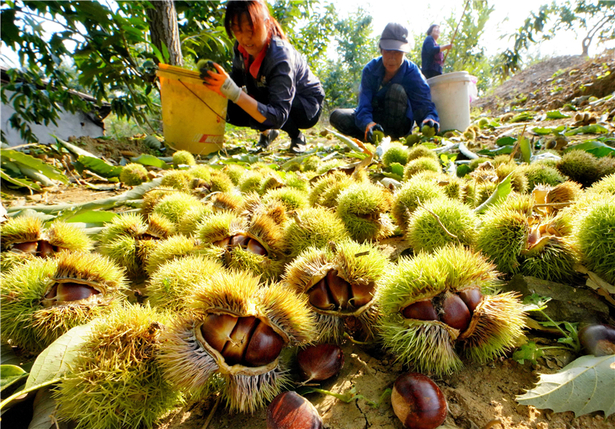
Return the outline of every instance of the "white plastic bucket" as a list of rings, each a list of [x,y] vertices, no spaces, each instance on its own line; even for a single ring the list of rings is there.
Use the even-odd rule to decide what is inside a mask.
[[[470,101],[471,87],[475,84],[467,71],[456,72],[448,73],[427,79],[427,83],[430,85],[432,101],[435,103],[440,120],[440,129],[444,131],[453,129],[464,131],[470,124]]]

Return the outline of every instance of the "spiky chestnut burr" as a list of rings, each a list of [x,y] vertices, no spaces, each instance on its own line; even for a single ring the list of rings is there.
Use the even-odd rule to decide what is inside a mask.
[[[309,202],[311,206],[319,206],[333,208],[336,206],[337,197],[341,191],[345,189],[355,182],[345,173],[340,171],[335,171],[335,172],[328,174],[317,179],[310,191]]]
[[[37,258],[14,268],[2,276],[0,288],[2,339],[33,353],[38,353],[71,328],[88,322],[98,316],[104,314],[120,302],[125,301],[126,283],[122,269],[107,258],[95,253],[71,252],[59,252],[54,259]]]
[[[409,222],[406,237],[411,246],[415,252],[425,251],[431,252],[450,243],[471,246],[475,243],[478,219],[472,210],[466,205],[458,201],[445,198],[432,200],[417,208]]]
[[[234,185],[238,185],[244,173],[247,171],[245,167],[237,164],[230,164],[225,166],[221,171],[226,174],[231,180]]]
[[[404,179],[407,180],[418,173],[425,171],[441,172],[442,170],[439,160],[435,159],[431,157],[421,157],[410,161],[405,165],[404,172]]]
[[[574,230],[574,237],[579,249],[582,261],[589,270],[594,272],[611,284],[615,283],[615,242],[613,239],[613,231],[615,231],[615,196],[604,198],[607,194],[601,194],[603,201],[597,201],[592,204],[584,211],[579,214]]]
[[[600,181],[595,183],[589,188],[586,191],[586,193],[602,193],[606,194],[615,195],[615,173],[603,177]]]
[[[534,189],[536,185],[544,185],[555,186],[565,181],[564,176],[554,167],[540,163],[533,163],[523,167],[523,171],[528,181],[528,189],[530,192]]]
[[[257,192],[260,191],[262,185],[265,179],[261,171],[249,170],[242,176],[238,185],[239,190],[243,193]]]
[[[389,273],[381,291],[379,302],[383,316],[378,325],[383,344],[394,353],[403,364],[411,365],[421,372],[443,375],[461,369],[460,353],[479,362],[487,361],[509,349],[522,335],[521,330],[524,326],[523,311],[520,302],[512,295],[489,295],[497,275],[492,264],[479,254],[459,246],[447,246],[431,254],[420,253],[411,259],[401,258],[394,269]]]
[[[401,165],[405,165],[408,161],[408,148],[400,143],[396,142],[393,142],[382,156],[382,163],[384,167],[390,167],[392,163],[397,163]]]
[[[557,164],[556,167],[562,174],[585,187],[588,187],[601,178],[602,172],[598,160],[594,155],[582,150],[573,150],[563,155],[561,159]]]
[[[203,203],[196,197],[192,195],[180,192],[177,192],[164,196],[161,200],[157,202],[153,208],[152,213],[166,218],[170,221],[177,227],[181,219],[185,212],[196,206],[203,206]]]
[[[279,283],[265,285],[259,282],[259,278],[245,271],[215,272],[196,286],[191,301],[192,315],[176,323],[165,337],[165,345],[159,358],[168,380],[177,388],[198,400],[210,393],[216,380],[220,380],[219,388],[229,408],[234,411],[251,412],[263,407],[275,397],[289,380],[287,374],[280,361],[280,355],[287,346],[303,344],[312,341],[315,334],[314,320],[307,306],[307,297],[298,295]]]
[[[436,183],[432,181],[424,179],[422,175],[418,175],[403,182],[402,187],[394,194],[391,213],[399,227],[405,231],[408,226],[409,219],[420,203],[425,203],[433,199],[442,198],[446,197],[444,190]]]
[[[416,159],[425,157],[434,159],[439,160],[438,155],[434,151],[423,145],[416,145],[409,149],[408,154],[408,162]]]
[[[152,212],[147,222],[139,213],[126,213],[118,216],[105,226],[98,236],[100,253],[109,257],[126,269],[128,277],[134,281],[140,281],[147,276],[145,269],[148,256],[156,247],[158,241],[166,238],[174,233],[174,226],[168,219]]]
[[[288,211],[296,210],[306,208],[309,206],[308,194],[304,191],[286,186],[281,188],[273,189],[266,192],[263,196],[263,202],[266,204],[276,201],[282,202]]]
[[[178,191],[170,187],[166,187],[162,188],[157,188],[150,191],[144,194],[140,214],[146,218],[150,215],[155,205],[159,201],[165,196]]]
[[[192,237],[188,237],[181,235],[175,235],[163,240],[158,240],[154,248],[151,249],[145,261],[146,265],[145,269],[149,276],[154,275],[165,262],[188,255],[196,254],[198,252],[203,249],[196,238]]]
[[[225,269],[221,263],[215,260],[199,254],[194,254],[172,259],[171,259],[159,265],[157,270],[154,271],[146,285],[145,294],[148,301],[153,307],[169,309],[177,312],[184,311],[189,307],[188,302],[192,293],[193,286],[207,278],[211,274]]]
[[[392,196],[389,191],[384,187],[369,183],[358,183],[352,185],[340,193],[337,199],[337,214],[344,224],[351,238],[357,241],[361,242],[369,240],[373,241],[391,235],[392,231],[384,221],[386,218],[385,214],[390,210]]]
[[[300,210],[294,213],[293,218],[289,223],[285,231],[287,246],[291,257],[295,257],[302,251],[310,247],[323,247],[332,241],[336,243],[350,237],[342,221],[336,214],[325,208],[319,207],[314,207]]]
[[[368,243],[360,244],[350,240],[344,240],[339,243],[322,248],[308,248],[288,265],[282,281],[291,289],[308,297],[311,310],[316,314],[317,320],[318,342],[332,341],[338,343],[342,341],[345,332],[359,335],[362,339],[374,337],[373,326],[380,315],[378,305],[379,283],[388,267],[388,260],[377,248]]]
[[[114,309],[105,317],[97,319],[94,323],[91,334],[81,348],[80,353],[69,373],[63,378],[54,394],[58,409],[57,413],[60,420],[75,420],[79,428],[102,429],[125,427],[135,428],[139,427],[152,428],[158,419],[179,402],[179,395],[163,377],[161,369],[156,359],[161,345],[161,335],[171,320],[167,314],[137,304]]]
[[[137,186],[149,180],[147,169],[141,164],[135,163],[131,163],[123,167],[120,175],[119,180],[123,183],[128,186]]]
[[[188,170],[167,170],[167,171],[162,178],[160,185],[163,187],[172,188],[178,191],[189,193],[192,185],[194,177]]]
[[[214,209],[211,205],[200,204],[188,208],[187,211],[182,214],[177,229],[178,233],[188,236],[192,236],[196,234],[198,224],[213,213]]]
[[[193,155],[189,152],[185,150],[180,150],[173,153],[172,158],[173,166],[176,170],[181,165],[192,166],[196,166],[196,161]]]
[[[514,162],[507,162],[509,163],[504,163],[497,166],[495,171],[500,182],[504,179],[510,174],[510,177],[512,190],[520,194],[527,193],[528,189],[528,180],[524,173],[523,168],[519,166]]]
[[[63,250],[89,252],[93,246],[92,240],[80,229],[69,224],[59,221],[53,222],[47,228],[40,218],[32,216],[20,216],[9,220],[0,226],[2,258],[2,271],[6,271],[12,266],[35,257],[47,257]]]

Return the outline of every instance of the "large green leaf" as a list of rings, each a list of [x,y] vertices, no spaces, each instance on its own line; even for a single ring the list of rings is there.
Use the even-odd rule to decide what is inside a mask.
[[[131,157],[131,161],[135,163],[157,167],[164,169],[168,169],[173,168],[167,164],[162,160],[152,155],[143,154],[138,157],[132,158]]]
[[[105,178],[118,177],[121,173],[123,168],[120,166],[113,166],[99,158],[91,157],[81,155],[77,160],[84,168],[94,172],[94,173]]]
[[[530,163],[531,158],[532,154],[531,142],[528,138],[521,136],[518,141],[521,154],[522,154],[522,158],[525,163]]]
[[[73,216],[62,219],[66,222],[73,223],[98,224],[101,224],[112,221],[119,214],[108,211],[99,211],[91,210],[89,211],[81,212]]]
[[[27,372],[20,367],[15,365],[8,365],[2,364],[0,367],[0,391],[1,391],[15,383],[24,377],[27,376]]]
[[[492,156],[506,154],[511,154],[513,150],[513,146],[503,146],[498,148],[492,149],[483,149],[477,152],[480,155]]]
[[[555,111],[551,111],[547,112],[546,117],[549,119],[558,119],[569,118],[569,116],[560,112],[561,111],[553,110]]]
[[[564,134],[567,136],[571,136],[579,134],[604,134],[608,133],[608,129],[603,126],[598,124],[593,124],[591,125],[583,126],[569,131]]]
[[[66,371],[77,356],[79,350],[82,345],[88,338],[92,329],[92,324],[88,324],[75,327],[71,329],[60,337],[39,354],[33,365],[25,387],[26,389],[30,389],[60,377]]]
[[[606,156],[615,156],[615,148],[609,146],[601,142],[594,140],[590,140],[580,144],[571,146],[566,148],[564,152],[568,152],[572,150],[583,150],[590,153],[599,158]]]
[[[0,176],[2,179],[7,181],[19,187],[32,188],[30,189],[39,190],[41,189],[40,185],[34,182],[32,182],[26,179],[20,179],[14,178],[10,176],[4,171],[0,170]]]
[[[516,143],[517,139],[511,136],[505,136],[497,139],[495,143],[499,146],[512,146]]]
[[[10,149],[0,149],[2,158],[8,160],[20,163],[26,165],[30,168],[41,173],[51,179],[60,181],[64,183],[68,183],[68,178],[62,174],[59,170],[35,157]]]
[[[555,412],[573,411],[576,417],[596,411],[603,411],[607,417],[615,412],[615,355],[597,357],[593,356],[582,356],[554,374],[542,374],[536,387],[523,394],[516,397],[517,401],[523,405],[530,405],[540,409],[551,409]]]

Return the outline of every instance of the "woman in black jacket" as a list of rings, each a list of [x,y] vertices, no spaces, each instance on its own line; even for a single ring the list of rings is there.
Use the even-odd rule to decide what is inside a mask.
[[[202,74],[208,88],[228,98],[230,102],[228,106],[227,121],[233,125],[250,127],[261,131],[259,146],[266,148],[279,134],[279,129],[286,131],[291,139],[291,151],[298,153],[305,151],[305,138],[300,130],[313,127],[318,121],[321,113],[324,91],[320,82],[311,71],[305,59],[289,42],[279,24],[269,13],[268,7],[263,0],[253,1],[228,1],[224,24],[228,35],[236,39],[231,75],[227,74],[222,67],[214,63],[217,73],[209,71]]]

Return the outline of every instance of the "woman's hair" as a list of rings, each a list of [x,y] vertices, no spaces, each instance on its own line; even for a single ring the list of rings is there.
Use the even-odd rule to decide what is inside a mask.
[[[234,23],[239,21],[244,14],[252,27],[265,23],[271,35],[275,35],[287,41],[287,38],[279,23],[270,15],[268,7],[263,0],[254,0],[250,1],[240,0],[232,0],[227,2],[224,24],[228,36],[232,38],[233,34],[231,28]]]
[[[432,24],[428,29],[426,34],[429,36],[430,36],[434,28],[440,26],[437,24]]]

